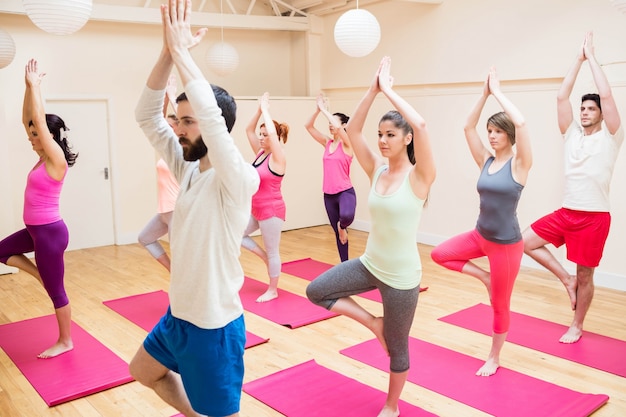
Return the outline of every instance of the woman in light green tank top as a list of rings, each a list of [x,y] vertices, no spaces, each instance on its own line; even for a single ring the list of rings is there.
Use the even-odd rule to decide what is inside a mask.
[[[364,325],[373,332],[390,357],[390,381],[386,401],[378,417],[395,417],[399,415],[398,401],[407,378],[409,367],[408,338],[417,303],[421,273],[421,265],[415,238],[423,206],[435,177],[435,167],[425,122],[415,109],[393,90],[389,57],[384,57],[367,92],[357,107],[347,126],[347,132],[360,165],[370,178],[371,188],[368,203],[371,214],[371,228],[365,253],[359,258],[343,262],[316,278],[307,288],[307,295],[311,301],[332,311],[349,317]],[[378,93],[383,93],[396,109],[385,114],[379,123],[378,144],[380,155],[370,149],[362,130],[369,110]],[[380,290],[385,313],[385,317],[376,317],[355,302],[350,296],[374,289]]]

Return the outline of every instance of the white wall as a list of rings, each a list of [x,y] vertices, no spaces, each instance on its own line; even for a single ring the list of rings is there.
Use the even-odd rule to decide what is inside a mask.
[[[234,135],[245,157],[252,158],[242,132],[255,104],[254,99],[267,90],[273,95],[272,112],[276,119],[288,122],[293,129],[286,147],[289,157],[285,188],[288,210],[288,228],[327,223],[321,196],[321,150],[308,136],[301,126],[314,108],[313,99],[300,96],[317,94],[317,84],[330,96],[332,110],[351,114],[370,81],[382,55],[391,55],[396,88],[427,118],[439,173],[420,227],[419,241],[433,244],[474,226],[478,210],[478,198],[474,186],[479,171],[472,163],[461,131],[467,113],[476,99],[489,66],[495,65],[503,82],[503,89],[525,114],[533,138],[534,165],[520,203],[519,218],[522,228],[560,205],[562,188],[562,154],[555,113],[555,95],[562,78],[571,64],[586,30],[594,30],[597,56],[609,78],[624,118],[626,118],[626,64],[609,64],[626,60],[626,16],[619,13],[607,0],[529,0],[522,2],[507,0],[446,0],[438,6],[399,1],[383,2],[366,7],[376,15],[382,28],[382,41],[373,53],[363,58],[349,58],[339,51],[333,41],[333,27],[340,13],[315,20],[315,34],[257,31],[224,31],[225,40],[235,45],[240,55],[240,67],[232,76],[218,77],[205,70],[206,77],[230,91],[241,103]],[[5,234],[20,227],[24,180],[34,158],[21,126],[21,103],[23,92],[23,66],[29,57],[36,57],[48,73],[44,85],[44,95],[107,95],[112,101],[111,119],[115,163],[121,180],[115,190],[118,243],[131,242],[155,208],[154,154],[134,121],[133,109],[161,43],[159,26],[90,22],[80,31],[68,37],[51,36],[36,28],[25,16],[0,15],[0,25],[16,42],[17,56],[10,66],[0,71],[0,190],[4,198],[0,204],[0,232]],[[626,235],[626,197],[621,192],[626,184],[626,151],[621,150],[612,184],[613,224],[601,266],[597,272],[598,284],[626,290],[626,266],[622,261],[621,247]],[[356,227],[368,230],[369,218],[365,204],[369,185],[356,161],[352,169],[358,199]],[[376,102],[366,126],[374,147],[378,119],[391,106],[382,98]],[[575,107],[581,94],[594,88],[585,66],[571,98]],[[211,29],[208,38],[192,52],[200,63],[211,41],[219,39],[219,31]],[[491,99],[485,111],[485,117],[499,110]],[[326,130],[326,122],[320,118],[318,128]]]

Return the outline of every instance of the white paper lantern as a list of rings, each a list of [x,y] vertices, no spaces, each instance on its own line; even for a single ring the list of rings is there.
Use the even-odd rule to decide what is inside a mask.
[[[218,75],[223,76],[229,75],[237,69],[239,62],[239,56],[236,49],[228,43],[224,42],[217,42],[208,49],[206,55],[206,60],[210,69]]]
[[[10,34],[2,29],[0,29],[0,69],[4,68],[11,64],[15,56],[16,49],[15,48],[15,44]]]
[[[334,30],[334,36],[335,42],[341,51],[347,55],[353,57],[362,57],[367,55],[373,51],[377,46],[380,40],[380,27],[378,22],[374,15],[367,10],[359,9],[354,9],[346,12],[340,16],[336,23]]]
[[[610,0],[610,1],[617,9],[626,14],[626,0]]]
[[[26,13],[33,23],[41,29],[49,33],[57,35],[67,35],[75,32],[82,28],[89,19],[92,9],[92,0],[23,0],[23,5]]]

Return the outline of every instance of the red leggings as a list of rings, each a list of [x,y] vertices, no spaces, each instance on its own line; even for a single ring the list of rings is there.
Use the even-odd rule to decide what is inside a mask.
[[[510,301],[514,283],[520,268],[524,245],[522,240],[511,244],[501,244],[489,241],[484,238],[475,230],[456,236],[440,244],[432,250],[431,257],[436,263],[454,271],[462,272],[465,265],[472,259],[487,256],[490,268],[491,296],[491,303],[493,310],[493,333],[504,333],[509,330],[510,320]]]

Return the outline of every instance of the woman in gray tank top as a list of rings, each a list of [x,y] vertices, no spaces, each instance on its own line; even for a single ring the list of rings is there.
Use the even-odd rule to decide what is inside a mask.
[[[447,240],[432,250],[431,257],[435,262],[449,269],[478,278],[487,288],[493,311],[493,327],[491,351],[486,362],[475,374],[481,376],[489,376],[495,374],[499,366],[501,350],[508,334],[510,319],[510,299],[523,254],[523,243],[516,212],[518,202],[532,163],[530,140],[523,116],[519,111],[503,94],[495,71],[492,67],[485,83],[482,95],[468,117],[464,130],[471,154],[481,171],[477,186],[480,197],[480,213],[475,229]],[[483,144],[476,129],[483,108],[490,94],[496,99],[504,111],[493,115],[487,120],[487,130],[490,149]],[[489,271],[482,269],[470,260],[486,256],[489,261]],[[516,153],[512,148],[516,144]]]

